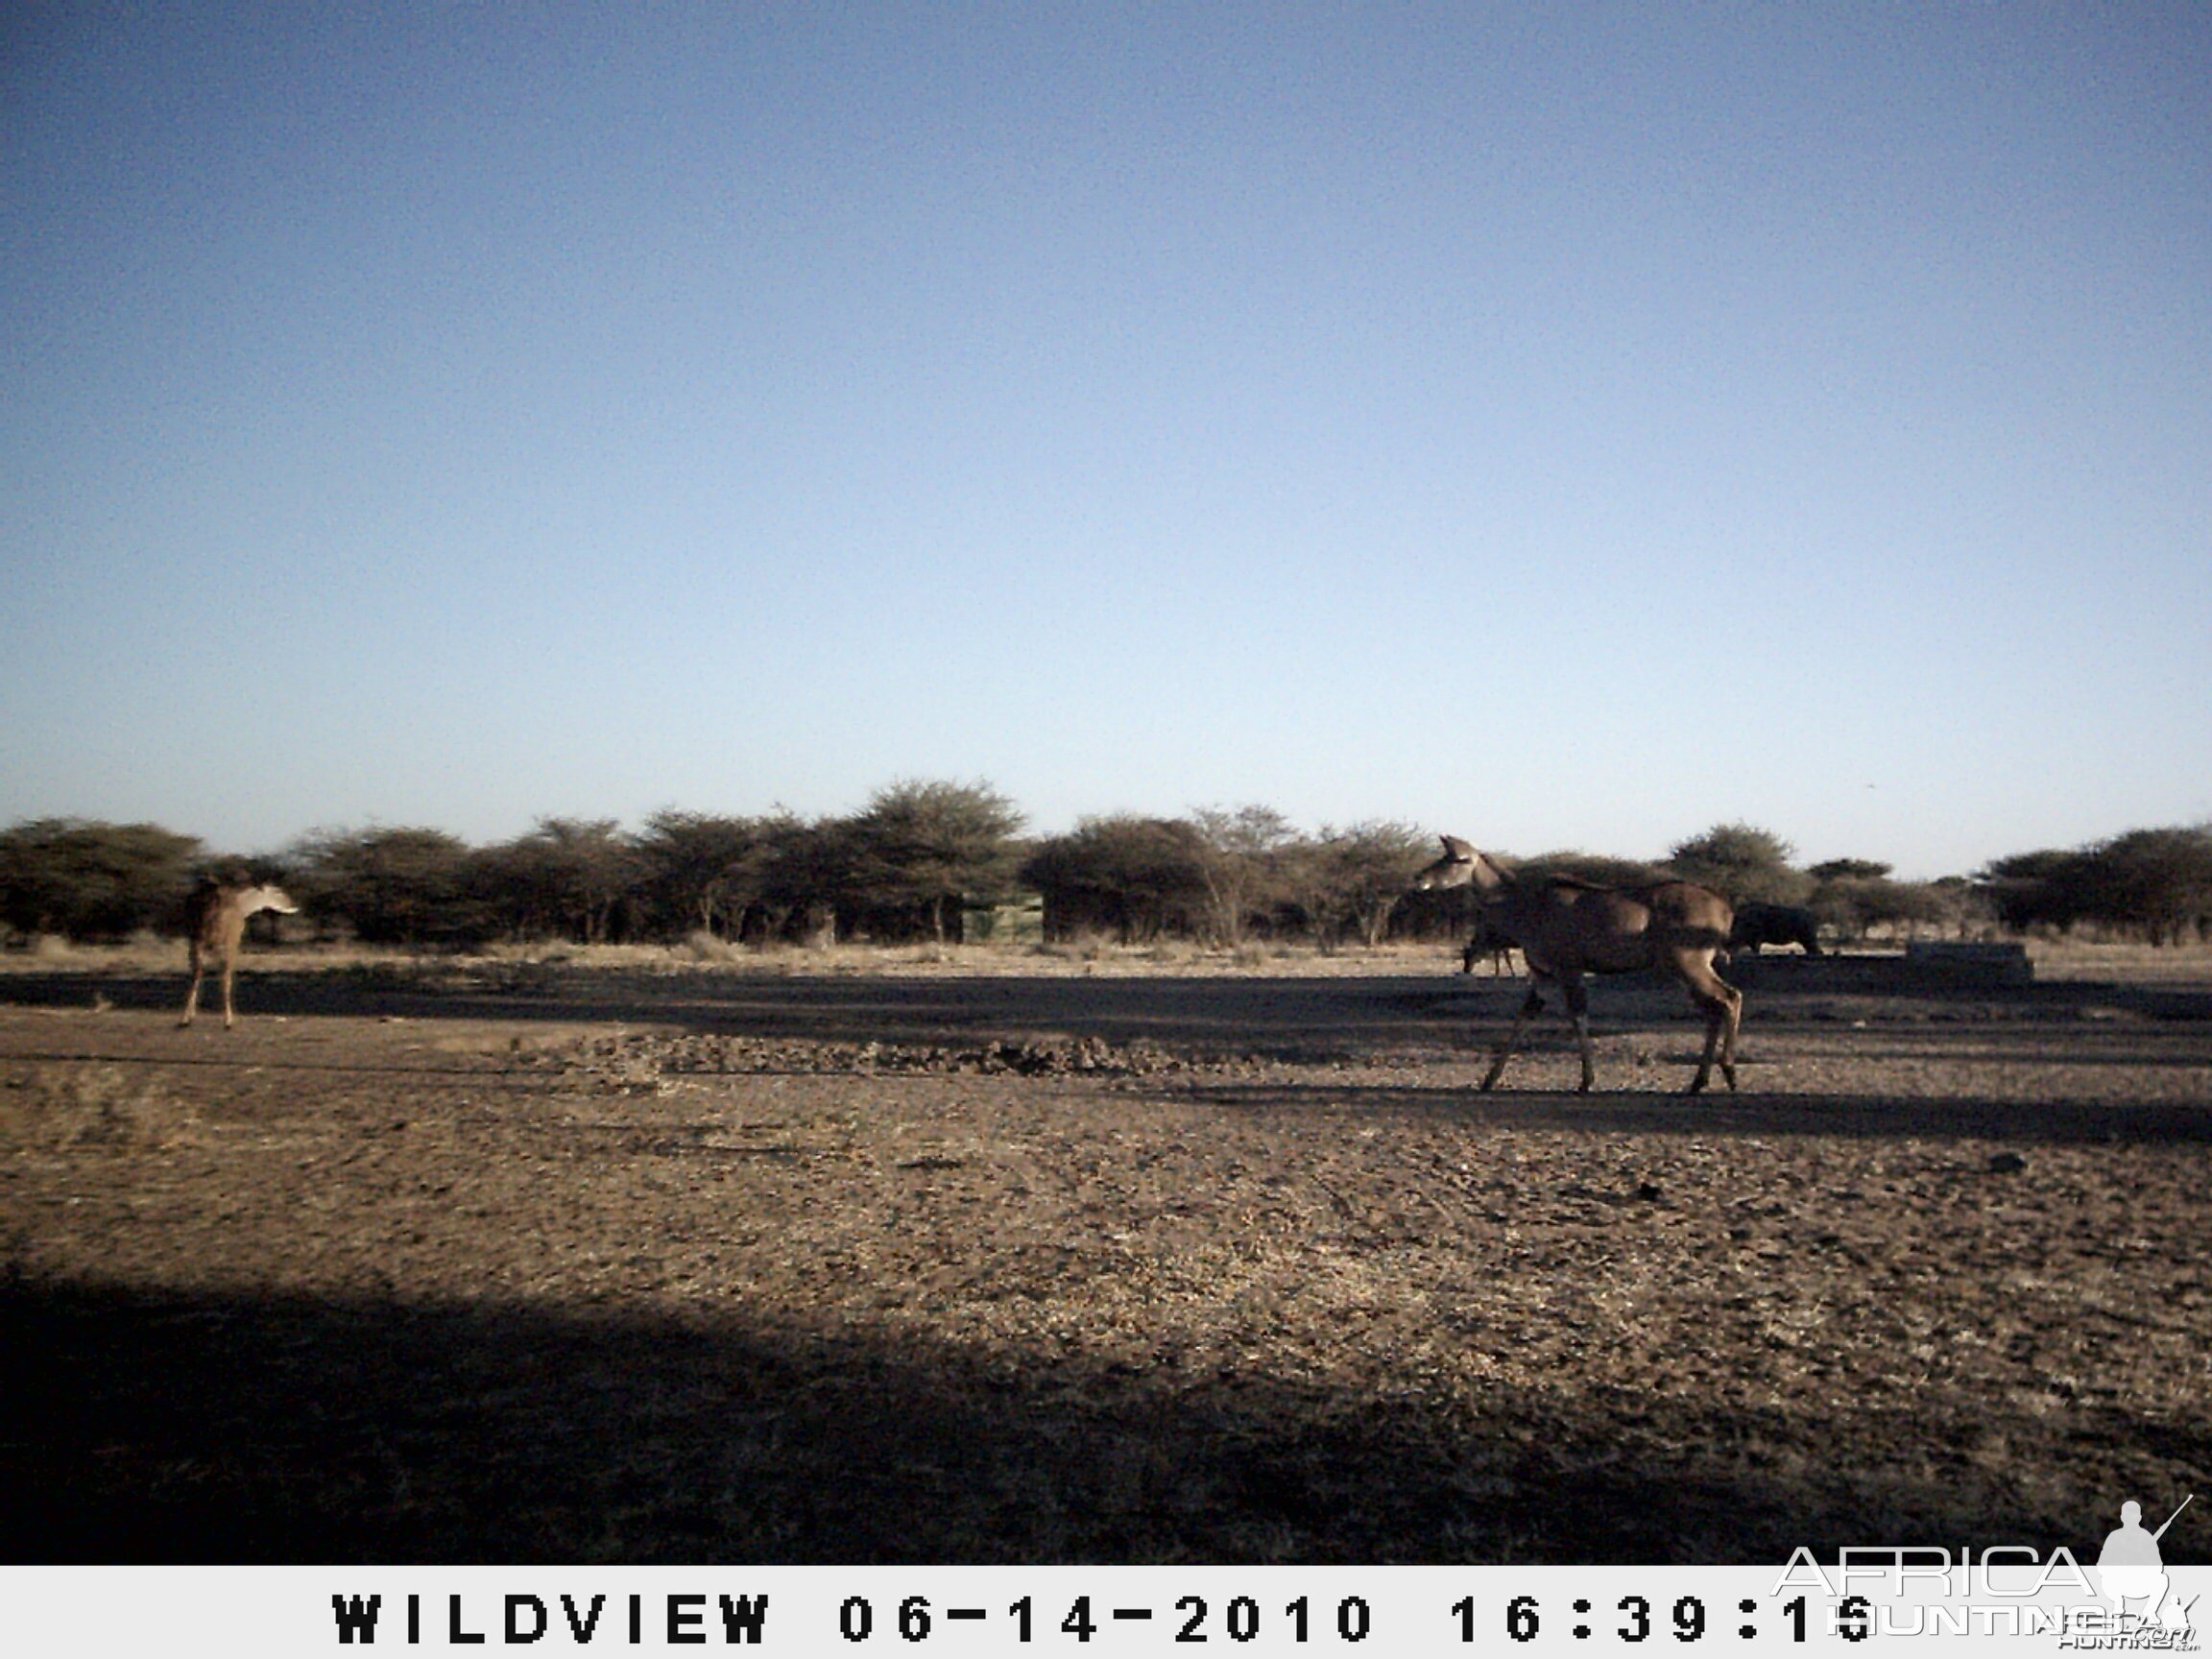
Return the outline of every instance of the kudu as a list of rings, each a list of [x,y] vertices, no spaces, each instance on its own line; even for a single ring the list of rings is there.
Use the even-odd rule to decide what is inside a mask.
[[[1742,1008],[1742,995],[1719,978],[1712,966],[1715,953],[1726,947],[1733,920],[1728,901],[1708,888],[1674,879],[1620,888],[1601,886],[1567,877],[1522,879],[1463,840],[1441,836],[1445,854],[1414,878],[1417,890],[1435,890],[1472,884],[1479,890],[1484,924],[1521,948],[1531,980],[1530,990],[1479,1087],[1485,1092],[1495,1088],[1528,1021],[1545,1007],[1544,987],[1553,984],[1562,992],[1580,1049],[1582,1093],[1594,1087],[1594,1059],[1587,1019],[1586,975],[1655,968],[1680,980],[1706,1017],[1705,1047],[1689,1094],[1704,1090],[1717,1058],[1730,1090],[1737,1088],[1734,1053]]]
[[[295,914],[300,907],[276,884],[226,883],[204,878],[195,888],[186,905],[190,946],[191,981],[180,1025],[190,1026],[196,1016],[203,977],[211,960],[220,957],[225,1027],[234,1027],[233,981],[235,962],[248,918],[261,911]]]

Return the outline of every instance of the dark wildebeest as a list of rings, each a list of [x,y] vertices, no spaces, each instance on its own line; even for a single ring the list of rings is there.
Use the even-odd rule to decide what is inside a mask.
[[[1821,957],[1815,918],[1806,909],[1771,903],[1748,902],[1736,909],[1734,924],[1729,934],[1728,948],[1731,951],[1746,950],[1756,957],[1764,947],[1795,944],[1810,957]]]
[[[248,917],[264,910],[287,914],[297,913],[299,906],[275,884],[224,883],[204,878],[195,888],[187,902],[191,980],[180,1025],[191,1025],[196,1016],[203,977],[211,960],[220,958],[225,1027],[230,1029],[236,1023],[232,995],[235,962]]]
[[[1584,975],[1655,968],[1680,980],[1707,1018],[1703,1055],[1688,1093],[1703,1091],[1717,1058],[1731,1091],[1737,1087],[1734,1052],[1742,1007],[1742,996],[1714,973],[1713,958],[1728,940],[1734,915],[1726,900],[1709,888],[1676,880],[1607,888],[1564,876],[1523,879],[1464,841],[1443,836],[1444,855],[1415,877],[1415,889],[1431,890],[1472,884],[1479,890],[1484,921],[1520,947],[1532,980],[1528,996],[1479,1087],[1486,1092],[1496,1085],[1528,1020],[1543,1009],[1546,984],[1560,988],[1580,1047],[1582,1093],[1593,1088],[1594,1070]]]

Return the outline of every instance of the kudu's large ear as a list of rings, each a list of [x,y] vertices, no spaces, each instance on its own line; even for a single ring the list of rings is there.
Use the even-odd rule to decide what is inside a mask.
[[[1470,844],[1449,834],[1439,836],[1447,856],[1455,862],[1472,862],[1477,851]]]

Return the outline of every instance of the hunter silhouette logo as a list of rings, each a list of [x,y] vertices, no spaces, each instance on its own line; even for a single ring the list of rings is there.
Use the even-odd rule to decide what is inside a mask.
[[[2141,1505],[2130,1500],[2121,1509],[2122,1526],[2108,1534],[2097,1560],[2099,1580],[2116,1615],[2126,1615],[2129,1602],[2142,1602],[2141,1619],[2147,1623],[2154,1622],[2167,1630],[2182,1631],[2190,1629],[2189,1609],[2171,1596],[2171,1584],[2163,1561],[2158,1542],[2193,1500],[2192,1492],[2155,1532],[2146,1531],[2141,1525]]]

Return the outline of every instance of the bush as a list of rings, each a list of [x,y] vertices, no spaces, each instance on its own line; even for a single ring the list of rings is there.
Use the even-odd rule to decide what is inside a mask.
[[[2093,848],[2086,854],[2085,902],[2090,914],[2106,923],[2140,934],[2155,946],[2175,944],[2201,928],[2212,915],[2212,828],[2198,827],[2134,830]]]
[[[614,820],[583,821],[549,817],[542,819],[529,834],[476,854],[477,889],[482,902],[491,907],[500,930],[517,937],[560,937],[583,944],[605,944],[617,936],[617,911],[630,901],[647,867],[631,840],[620,832]]]
[[[1735,905],[1757,902],[1796,906],[1803,904],[1814,889],[1813,878],[1789,866],[1794,847],[1770,831],[1741,823],[1716,826],[1702,834],[1675,845],[1671,851],[1667,867],[1680,878],[1716,888]]]
[[[1380,944],[1387,932],[1389,919],[1427,858],[1428,835],[1414,827],[1397,822],[1371,821],[1341,830],[1325,826],[1316,838],[1291,844],[1278,854],[1286,887],[1318,947],[1328,952],[1349,931],[1370,947]]]
[[[1958,919],[1955,905],[1934,884],[1893,881],[1882,877],[1847,877],[1821,881],[1808,905],[1817,920],[1846,939],[1864,938],[1877,927],[1901,928],[1913,933],[1922,926],[1940,927]]]
[[[124,938],[138,930],[178,926],[194,864],[203,855],[200,840],[146,823],[121,825],[90,820],[53,818],[20,823],[0,833],[0,916],[13,931],[29,934],[60,934],[75,940]]]
[[[1216,948],[1233,949],[1241,943],[1254,919],[1265,917],[1289,897],[1284,854],[1295,840],[1293,826],[1279,811],[1262,805],[1249,805],[1234,809],[1218,807],[1194,810],[1187,821],[1192,830],[1199,873],[1205,895],[1204,923],[1208,941]]]
[[[967,784],[902,780],[878,792],[867,808],[845,826],[851,851],[845,878],[859,907],[875,912],[888,933],[918,929],[939,944],[955,934],[966,907],[994,905],[1011,895],[1021,853],[1014,839],[1024,819],[1021,811],[985,782]]]
[[[379,944],[463,944],[479,942],[493,931],[494,909],[485,897],[487,882],[482,862],[462,839],[427,827],[351,831],[314,831],[293,849],[295,897],[320,921],[344,920],[361,941]]]
[[[641,868],[637,890],[646,927],[664,936],[733,941],[742,937],[746,914],[762,898],[777,822],[771,819],[721,817],[667,809],[655,814],[635,845]]]
[[[2044,926],[2063,931],[2088,921],[2166,945],[2204,930],[2212,916],[2212,828],[2197,826],[2130,831],[2108,841],[2072,850],[2041,850],[1993,861],[1977,878],[2003,924],[2018,932]]]
[[[1061,944],[1105,932],[1123,945],[1148,943],[1166,933],[1189,934],[1197,928],[1207,902],[1203,849],[1195,827],[1187,822],[1122,815],[1082,818],[1073,833],[1047,838],[1035,846],[1019,869],[1019,880],[1044,897],[1046,940]]]

